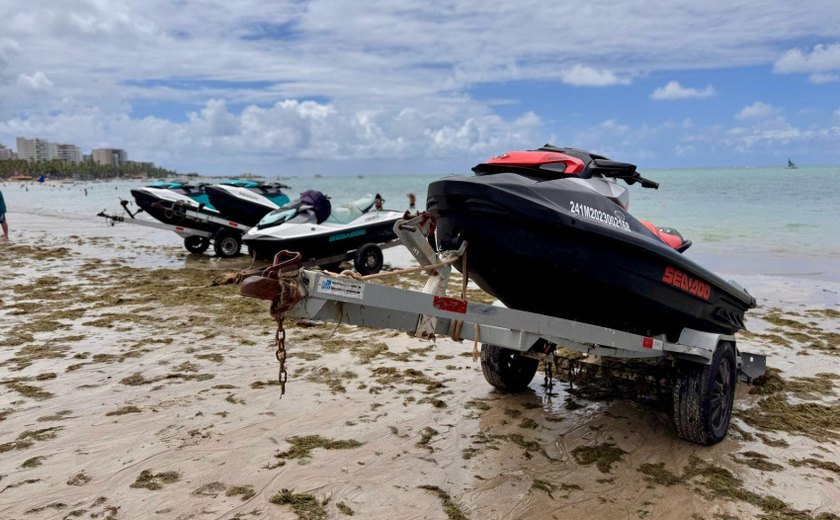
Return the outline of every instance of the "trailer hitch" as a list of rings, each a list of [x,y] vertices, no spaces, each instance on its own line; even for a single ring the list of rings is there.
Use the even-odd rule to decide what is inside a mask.
[[[271,314],[285,313],[302,299],[302,290],[297,280],[301,266],[301,253],[284,250],[276,254],[271,265],[244,279],[240,285],[240,294],[249,297],[272,301]]]
[[[240,294],[245,296],[272,301],[270,312],[278,324],[275,335],[275,356],[279,364],[278,375],[278,381],[281,388],[281,396],[285,394],[285,388],[288,377],[286,366],[286,332],[284,326],[284,315],[303,298],[303,289],[299,282],[299,275],[301,267],[301,253],[284,250],[276,254],[271,265],[244,279],[240,285]]]

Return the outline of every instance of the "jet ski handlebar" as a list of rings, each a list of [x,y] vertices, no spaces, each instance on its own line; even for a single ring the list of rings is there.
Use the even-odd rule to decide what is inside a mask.
[[[648,179],[643,178],[639,175],[638,180],[643,188],[649,188],[658,189],[659,185],[660,184],[656,182]]]
[[[629,186],[639,182],[643,188],[649,188],[658,189],[659,184],[651,180],[643,178],[636,170],[636,165],[603,159],[594,159],[590,169],[593,174],[599,174],[605,177],[625,180]]]

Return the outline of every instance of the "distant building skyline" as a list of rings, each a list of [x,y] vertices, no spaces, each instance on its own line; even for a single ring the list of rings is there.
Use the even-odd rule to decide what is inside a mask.
[[[101,148],[93,149],[90,154],[82,154],[81,150],[77,145],[66,143],[57,143],[36,137],[31,139],[24,137],[16,137],[16,154],[0,143],[0,160],[17,159],[36,161],[46,161],[57,160],[70,164],[77,164],[89,160],[101,165],[113,165],[120,166],[128,163],[128,155],[126,150],[117,148]]]
[[[101,148],[99,149],[93,149],[91,155],[94,162],[101,165],[113,165],[120,166],[128,163],[127,154],[125,150],[113,148]]]
[[[17,154],[10,149],[6,147],[0,142],[0,160],[9,160],[17,158]]]

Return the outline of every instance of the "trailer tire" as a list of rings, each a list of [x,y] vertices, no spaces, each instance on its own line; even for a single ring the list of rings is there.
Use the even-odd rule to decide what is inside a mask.
[[[516,351],[484,343],[481,349],[481,363],[482,371],[487,382],[499,390],[510,393],[525,391],[535,374],[539,365],[538,360],[522,356]]]
[[[709,366],[684,366],[678,373],[672,392],[673,401],[672,420],[678,437],[702,445],[714,445],[725,438],[730,422],[737,378],[735,350],[732,342],[720,341]]]
[[[224,229],[220,229],[214,237],[214,250],[217,256],[224,258],[230,258],[239,255],[242,243],[240,235],[238,233]]]
[[[206,237],[199,236],[193,235],[195,236],[189,236],[184,239],[184,245],[187,250],[192,253],[199,254],[204,253],[208,249],[210,244],[210,240]]]
[[[383,254],[381,249],[376,244],[368,243],[358,248],[354,256],[354,266],[356,271],[363,275],[375,274],[381,270],[383,265]]]

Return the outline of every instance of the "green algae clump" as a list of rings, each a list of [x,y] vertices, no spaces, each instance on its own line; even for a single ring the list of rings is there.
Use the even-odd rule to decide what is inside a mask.
[[[283,489],[275,494],[269,501],[274,504],[283,505],[289,505],[300,520],[326,520],[328,517],[323,505],[312,495],[308,494],[297,494],[293,493],[287,489]]]
[[[605,443],[595,446],[579,446],[572,450],[572,454],[578,464],[585,465],[595,464],[602,473],[609,473],[613,464],[621,460],[627,452],[617,447],[612,443]]]

